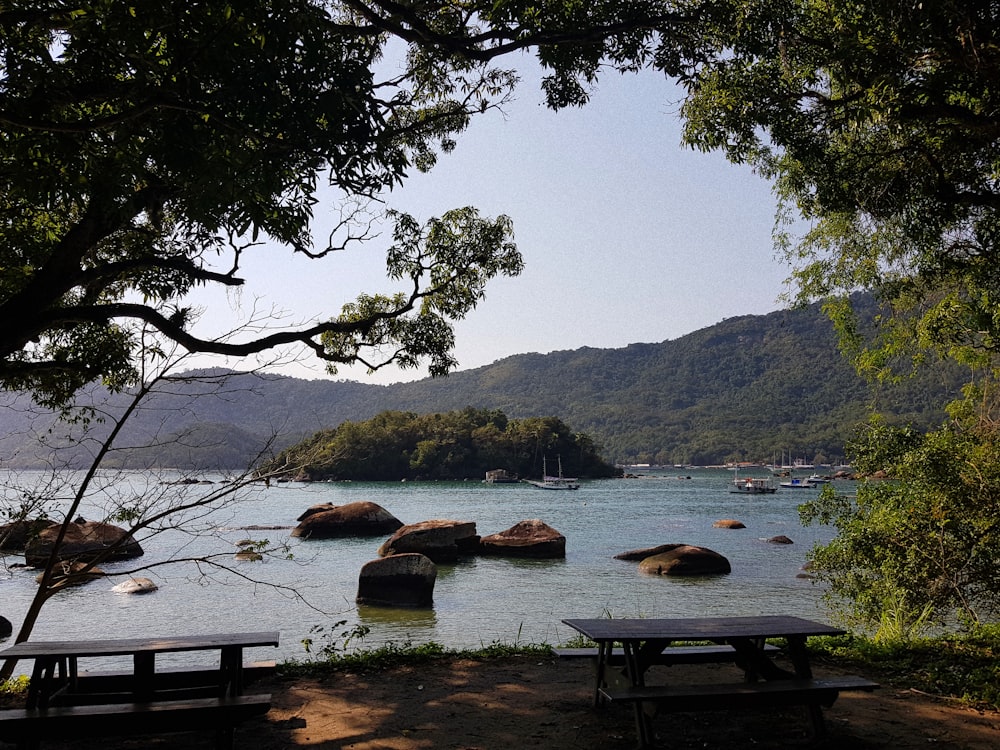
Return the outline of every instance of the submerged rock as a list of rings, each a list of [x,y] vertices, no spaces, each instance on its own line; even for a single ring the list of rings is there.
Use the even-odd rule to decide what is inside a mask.
[[[132,559],[143,555],[143,550],[136,540],[124,529],[113,525],[101,522],[71,523],[67,524],[66,533],[57,552],[57,559],[61,561],[91,562],[97,560],[106,561]],[[38,568],[45,567],[51,554],[60,530],[60,524],[54,524],[41,530],[35,538],[30,540],[25,550],[25,561],[31,567]]]
[[[159,588],[151,579],[143,577],[133,577],[114,586],[111,590],[117,593],[136,594],[140,594],[151,593]]]
[[[668,552],[684,545],[676,544],[664,544],[658,546],[627,551],[614,556],[614,559],[629,561],[640,561],[648,557]]]
[[[742,529],[747,528],[743,522],[733,519],[723,519],[716,521],[712,526],[716,528],[735,529]]]

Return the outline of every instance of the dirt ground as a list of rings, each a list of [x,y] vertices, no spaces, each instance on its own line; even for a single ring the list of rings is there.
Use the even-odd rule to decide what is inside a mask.
[[[250,692],[271,692],[273,706],[267,717],[242,725],[236,735],[236,748],[304,748],[366,750],[421,750],[438,747],[453,750],[508,750],[512,748],[545,748],[551,750],[621,750],[634,748],[637,740],[631,710],[626,707],[591,708],[593,674],[589,663],[521,656],[482,661],[453,658],[417,666],[403,666],[379,672],[338,672],[322,678],[271,678],[255,685]],[[911,750],[933,748],[994,750],[1000,746],[1000,713],[978,711],[898,685],[884,684],[874,693],[843,694],[826,713],[827,733],[823,739],[812,738],[805,708],[759,712],[743,711],[666,714],[653,719],[658,746],[682,750],[747,747]],[[213,746],[213,738],[188,733],[139,739],[45,744],[46,749],[160,748],[164,750]],[[672,680],[733,680],[732,666],[669,667]],[[816,675],[836,673],[816,664]],[[657,679],[651,671],[649,684]]]

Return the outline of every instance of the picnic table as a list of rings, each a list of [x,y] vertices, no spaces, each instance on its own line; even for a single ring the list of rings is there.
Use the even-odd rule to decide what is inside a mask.
[[[831,705],[841,690],[872,690],[878,685],[861,677],[842,676],[818,679],[813,676],[806,645],[807,637],[841,635],[844,630],[798,617],[776,615],[772,616],[647,619],[565,619],[565,624],[598,644],[598,656],[595,694],[605,701],[631,703],[634,708],[640,748],[653,747],[653,733],[643,706],[650,705],[669,711],[714,710],[724,708],[805,705],[808,709],[814,732],[819,736],[824,730],[821,706]],[[730,684],[675,684],[646,686],[646,673],[653,664],[664,663],[661,655],[677,643],[706,642],[727,647],[715,653],[731,661],[742,671],[742,682]],[[615,643],[620,643],[624,666],[625,687],[612,687],[608,678]],[[782,639],[793,670],[784,669],[774,661],[775,650],[767,645],[767,639]]]
[[[41,739],[219,728],[218,747],[232,748],[234,725],[252,716],[266,713],[270,706],[270,695],[245,695],[244,688],[248,670],[243,663],[245,648],[278,646],[278,632],[249,632],[183,636],[70,641],[25,641],[0,652],[0,659],[33,660],[33,666],[24,709],[0,710],[0,737],[17,741],[20,747],[37,747]],[[218,666],[195,669],[157,669],[157,656],[163,653],[218,651]],[[131,656],[131,669],[120,672],[85,672],[80,669],[81,659]],[[260,664],[249,669],[260,671]]]

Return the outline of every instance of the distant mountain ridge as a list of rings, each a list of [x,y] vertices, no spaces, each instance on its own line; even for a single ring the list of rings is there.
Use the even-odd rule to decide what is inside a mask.
[[[500,410],[509,417],[556,416],[603,447],[605,458],[625,463],[712,464],[730,460],[769,460],[785,451],[804,458],[840,458],[853,429],[875,407],[891,419],[927,428],[944,420],[943,405],[954,396],[963,379],[957,369],[938,366],[890,390],[873,391],[838,352],[832,325],[817,306],[756,316],[740,316],[659,344],[634,344],[618,349],[585,349],[509,356],[490,365],[438,378],[385,386],[346,381],[305,380],[284,376],[235,375],[221,395],[197,395],[209,389],[195,382],[173,397],[159,396],[128,425],[127,438],[132,445],[159,444],[129,463],[187,468],[237,468],[247,465],[271,434],[279,434],[274,448],[285,447],[321,429],[369,418],[387,409],[429,414],[471,407]],[[0,468],[52,462],[52,451],[27,452],[24,436],[31,428],[24,395],[6,394],[0,405]],[[79,449],[66,449],[74,464],[82,462]],[[186,434],[179,444],[163,437]],[[35,423],[36,431],[46,424],[45,416]]]

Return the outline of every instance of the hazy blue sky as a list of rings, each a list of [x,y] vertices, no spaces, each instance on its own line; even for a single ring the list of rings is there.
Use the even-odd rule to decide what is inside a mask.
[[[520,278],[497,280],[487,288],[487,299],[456,328],[459,369],[479,367],[513,354],[593,347],[608,348],[672,339],[733,316],[777,310],[789,268],[775,257],[771,237],[775,206],[769,185],[744,168],[733,167],[718,154],[703,154],[681,147],[676,89],[661,76],[650,73],[628,76],[606,75],[586,108],[553,113],[543,105],[536,68],[525,58],[517,98],[504,112],[479,117],[430,174],[413,176],[388,197],[387,205],[425,220],[452,208],[473,204],[485,217],[506,214],[514,220],[515,239],[527,265]],[[395,290],[384,278],[384,240],[322,262],[291,258],[287,252],[260,250],[244,264],[249,282],[239,300],[201,296],[210,311],[204,322],[225,325],[233,318],[222,313],[237,301],[244,316],[253,303],[286,311],[290,323],[334,314],[360,291]],[[385,383],[424,377],[425,372],[390,370],[368,378],[363,370],[342,369],[337,377]],[[316,362],[285,367],[284,373],[302,377],[322,377],[324,368]]]

